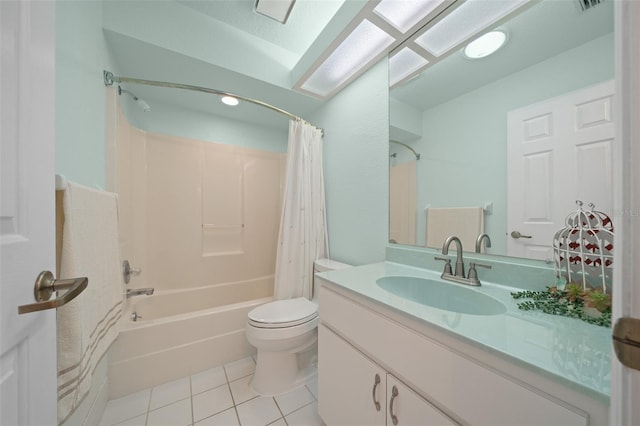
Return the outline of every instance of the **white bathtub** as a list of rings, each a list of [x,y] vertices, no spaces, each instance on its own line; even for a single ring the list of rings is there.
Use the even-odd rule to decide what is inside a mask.
[[[255,349],[246,342],[244,331],[248,312],[255,307],[272,300],[273,286],[273,275],[256,279],[177,291],[158,291],[152,296],[136,296],[129,299],[121,323],[121,332],[109,351],[109,399],[116,398],[254,354]],[[134,321],[130,320],[134,311],[143,318]]]

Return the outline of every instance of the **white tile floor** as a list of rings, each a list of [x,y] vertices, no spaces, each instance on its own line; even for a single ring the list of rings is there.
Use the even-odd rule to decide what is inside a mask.
[[[314,379],[288,393],[274,397],[261,397],[254,393],[248,385],[255,369],[255,361],[250,357],[237,361],[148,389],[117,399],[108,401],[100,426],[154,426],[158,425],[183,426],[191,425],[200,426],[267,426],[324,426],[317,413],[317,381]]]

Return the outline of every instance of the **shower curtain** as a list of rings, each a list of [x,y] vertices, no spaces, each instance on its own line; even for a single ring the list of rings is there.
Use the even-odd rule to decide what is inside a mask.
[[[329,256],[328,251],[322,157],[321,130],[301,120],[292,121],[289,124],[288,151],[283,202],[276,261],[274,295],[276,299],[287,299],[301,296],[312,299],[313,262],[318,258]]]

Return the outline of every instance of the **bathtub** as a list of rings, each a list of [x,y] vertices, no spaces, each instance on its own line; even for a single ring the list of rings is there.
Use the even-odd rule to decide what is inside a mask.
[[[255,307],[272,300],[273,288],[273,275],[250,280],[181,290],[156,291],[154,295],[128,298],[121,322],[120,334],[109,350],[109,398],[113,399],[172,380],[180,378],[254,354],[255,350],[246,340],[244,332],[248,312]],[[135,323],[132,319],[134,312],[141,317]]]

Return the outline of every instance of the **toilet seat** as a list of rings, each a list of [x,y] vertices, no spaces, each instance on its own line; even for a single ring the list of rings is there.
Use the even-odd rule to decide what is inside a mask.
[[[285,328],[300,325],[316,319],[318,315],[318,306],[314,303],[303,297],[299,298],[280,300],[267,303],[256,308],[249,312],[248,317],[248,322],[251,326],[259,328]]]

